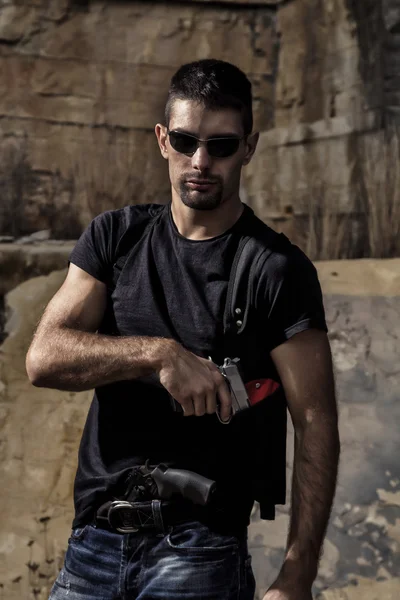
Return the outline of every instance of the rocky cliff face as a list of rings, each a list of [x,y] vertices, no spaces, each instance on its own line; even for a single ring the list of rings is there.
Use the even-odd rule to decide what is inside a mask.
[[[47,2],[36,2],[32,7],[10,6],[0,8],[0,49],[2,56],[0,111],[3,140],[3,187],[7,190],[0,220],[0,229],[9,233],[17,222],[21,233],[50,227],[58,237],[76,237],[91,216],[105,209],[133,202],[165,202],[169,196],[166,166],[160,156],[154,134],[154,125],[162,119],[167,90],[171,76],[182,62],[213,56],[234,61],[248,73],[254,84],[256,121],[260,129],[271,127],[273,115],[273,76],[276,60],[275,12],[271,6],[216,5],[212,3],[136,2],[125,3],[91,2],[84,9],[75,3],[58,0],[49,7]]]
[[[159,155],[153,131],[155,122],[162,120],[167,87],[171,75],[182,62],[208,57],[227,59],[241,67],[253,81],[256,128],[262,132],[259,150],[243,181],[243,196],[265,220],[299,238],[310,235],[309,216],[324,202],[324,212],[348,216],[355,240],[353,250],[342,248],[344,256],[369,253],[358,231],[365,206],[360,206],[357,163],[364,165],[360,145],[376,136],[388,116],[396,117],[398,110],[398,0],[331,0],[247,1],[123,2],[57,0],[22,3],[16,0],[0,6],[0,132],[0,180],[3,202],[0,212],[0,233],[22,234],[50,227],[55,237],[75,238],[93,215],[103,210],[133,202],[164,202],[170,199],[166,165]]]
[[[363,255],[365,244],[357,230],[366,226],[362,221],[366,210],[359,183],[365,168],[364,146],[374,143],[382,124],[385,107],[383,95],[382,50],[383,30],[381,7],[380,2],[336,1],[322,3],[310,1],[288,2],[278,10],[277,19],[280,35],[280,45],[276,85],[274,126],[261,134],[260,146],[254,160],[244,174],[250,202],[266,220],[298,240],[303,247],[310,243],[313,230],[323,218],[329,226],[319,233],[320,238],[339,238],[341,226],[347,228],[344,238],[353,240],[348,247],[330,249],[327,256],[312,248],[311,254],[326,258]]]
[[[383,16],[385,29],[384,46],[384,88],[386,109],[388,117],[398,120],[400,111],[400,83],[399,79],[400,59],[399,55],[400,51],[400,6],[398,0],[383,0]]]

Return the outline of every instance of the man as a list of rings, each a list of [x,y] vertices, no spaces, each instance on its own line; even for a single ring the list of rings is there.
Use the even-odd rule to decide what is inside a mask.
[[[278,392],[231,419],[231,394],[217,366],[228,356],[222,321],[231,268],[242,234],[251,235],[261,223],[239,197],[240,170],[252,159],[259,134],[252,133],[251,84],[238,68],[224,61],[205,60],[182,66],[172,79],[166,110],[166,123],[154,128],[162,156],[168,161],[172,195],[170,205],[138,205],[104,213],[94,219],[73,250],[66,280],[49,304],[38,327],[27,356],[27,374],[34,385],[74,391],[96,389],[82,438],[75,487],[75,517],[65,562],[51,593],[51,600],[121,599],[253,599],[254,581],[247,549],[246,532],[254,499],[253,484],[257,476],[261,483],[264,518],[273,518],[273,504],[284,502],[286,405],[296,428],[290,528],[284,562],[276,580],[265,594],[263,600],[309,600],[335,489],[339,447],[332,367],[320,289],[314,267],[298,248],[290,244],[269,254],[253,282],[251,315],[246,335],[236,337],[245,382],[274,380]],[[143,464],[188,470],[216,482],[216,493],[206,506],[174,495],[169,501],[155,494],[148,499],[139,468]],[[242,326],[242,308],[236,308],[238,328]],[[172,409],[171,397],[184,413]],[[253,469],[259,455],[263,469]],[[129,526],[129,515],[134,515],[134,527]]]

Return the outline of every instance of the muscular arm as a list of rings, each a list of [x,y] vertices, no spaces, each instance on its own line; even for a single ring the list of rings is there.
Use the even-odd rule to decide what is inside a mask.
[[[26,367],[29,379],[35,386],[71,391],[81,391],[123,380],[135,379],[156,372],[162,386],[182,405],[185,416],[211,414],[216,411],[216,397],[218,393],[221,406],[220,414],[222,419],[227,419],[231,411],[231,397],[223,377],[212,362],[197,356],[172,339],[141,336],[120,337],[101,335],[96,332],[102,320],[106,306],[106,289],[105,285],[71,263],[66,280],[47,307],[36,331],[26,358]]]
[[[86,390],[112,382],[144,376],[160,368],[160,359],[177,343],[162,338],[140,337],[117,337],[102,335],[96,333],[103,317],[106,305],[106,286],[71,263],[65,282],[49,303],[37,328],[26,358],[26,366],[29,379],[34,385],[72,391]]]
[[[277,582],[283,582],[284,587],[289,582],[293,583],[303,582],[306,588],[311,585],[317,574],[318,562],[329,518],[335,491],[340,447],[338,428],[338,419],[330,348],[326,333],[318,330],[309,330],[298,334],[272,351],[271,355],[281,378],[288,402],[288,407],[294,424],[295,440],[290,525],[285,560]]]

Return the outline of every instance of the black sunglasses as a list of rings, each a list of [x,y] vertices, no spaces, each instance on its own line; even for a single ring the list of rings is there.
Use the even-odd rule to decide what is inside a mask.
[[[244,138],[231,136],[227,137],[210,138],[206,140],[203,140],[189,134],[176,131],[168,131],[167,132],[169,136],[171,145],[173,149],[180,153],[188,155],[193,155],[197,150],[201,144],[205,144],[208,154],[213,157],[219,158],[223,158],[231,156],[237,152],[240,142]]]

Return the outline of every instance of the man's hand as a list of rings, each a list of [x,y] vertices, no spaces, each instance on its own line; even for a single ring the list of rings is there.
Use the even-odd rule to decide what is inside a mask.
[[[293,589],[292,591],[282,591],[275,589],[270,590],[264,595],[263,600],[313,600],[312,596],[311,591],[306,592],[302,591],[299,592]]]
[[[217,411],[217,397],[219,402],[219,413],[222,420],[228,420],[231,415],[231,396],[224,378],[212,361],[199,357],[184,348],[177,343],[168,353],[161,362],[161,367],[158,372],[160,382],[177,402],[182,406],[185,416],[211,414]]]
[[[300,582],[288,581],[278,578],[270,587],[263,597],[263,600],[312,600],[311,585]]]

